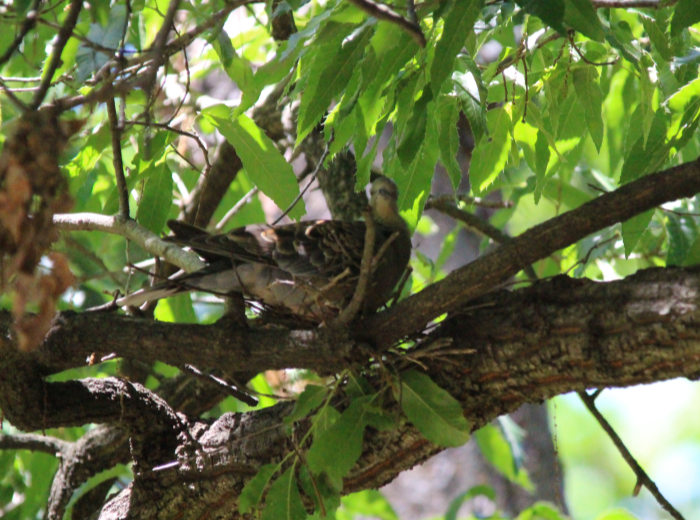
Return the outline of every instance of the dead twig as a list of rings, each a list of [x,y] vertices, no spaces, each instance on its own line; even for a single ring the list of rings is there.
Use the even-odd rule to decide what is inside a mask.
[[[636,475],[638,481],[634,491],[638,491],[642,484],[650,491],[661,507],[671,515],[675,520],[684,520],[684,518],[668,501],[661,493],[656,485],[647,474],[632,455],[616,432],[597,408],[595,404],[594,397],[590,395],[585,391],[579,391],[578,394],[584,404],[606,433],[613,443],[625,461]]]

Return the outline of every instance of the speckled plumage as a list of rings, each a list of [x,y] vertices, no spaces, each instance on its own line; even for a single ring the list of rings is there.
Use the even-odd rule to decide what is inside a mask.
[[[119,305],[134,305],[189,290],[200,290],[223,294],[239,292],[269,308],[297,315],[305,319],[320,322],[334,317],[352,298],[357,282],[363,252],[366,227],[363,221],[352,222],[329,220],[325,221],[308,221],[273,227],[258,225],[235,229],[224,234],[212,235],[201,229],[175,221],[168,222],[175,235],[167,239],[181,246],[190,247],[210,264],[204,269],[132,294],[119,301]],[[410,257],[411,244],[409,230],[397,210],[397,190],[394,182],[382,176],[373,183],[370,204],[376,229],[375,252],[396,232],[396,236],[391,242],[376,267],[363,304],[363,312],[372,312],[385,303],[404,271]]]

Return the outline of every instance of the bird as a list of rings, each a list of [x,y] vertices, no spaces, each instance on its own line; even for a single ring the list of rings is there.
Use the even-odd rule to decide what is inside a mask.
[[[189,291],[203,291],[221,295],[240,293],[267,311],[321,324],[332,319],[349,304],[357,287],[364,248],[366,225],[364,221],[316,220],[276,226],[252,225],[234,229],[222,234],[211,234],[200,228],[172,219],[168,224],[174,235],[165,239],[182,247],[188,247],[197,253],[207,262],[207,267],[188,274],[179,275],[116,300],[118,306],[139,306],[146,302]],[[411,253],[411,235],[408,227],[398,210],[398,189],[393,180],[381,175],[372,183],[369,207],[375,231],[373,271],[368,283],[361,309],[362,315],[374,312],[386,303],[407,267]]]

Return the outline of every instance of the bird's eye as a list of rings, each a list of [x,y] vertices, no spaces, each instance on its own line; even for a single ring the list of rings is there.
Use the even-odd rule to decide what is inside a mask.
[[[381,195],[385,196],[390,197],[391,195],[390,191],[384,188],[380,188],[379,191]]]

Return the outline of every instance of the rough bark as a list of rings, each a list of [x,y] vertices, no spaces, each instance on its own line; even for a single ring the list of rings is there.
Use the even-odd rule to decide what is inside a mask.
[[[601,283],[560,277],[512,292],[494,292],[456,311],[412,350],[402,354],[387,353],[387,360],[400,370],[417,367],[408,357],[423,363],[431,377],[460,401],[474,429],[526,403],[536,403],[561,393],[595,387],[628,386],[679,377],[697,378],[700,373],[700,313],[698,309],[699,269],[651,269],[619,282]],[[133,439],[161,447],[149,454],[132,449],[132,457],[138,457],[136,482],[105,506],[99,518],[154,518],[157,513],[195,519],[207,514],[223,518],[236,517],[237,497],[246,481],[265,463],[277,461],[294,449],[281,421],[291,408],[289,402],[252,414],[228,414],[212,423],[175,414],[164,401],[135,384],[113,379],[44,384],[42,376],[97,347],[92,320],[108,322],[119,343],[129,344],[126,334],[148,353],[152,339],[160,335],[150,328],[161,324],[119,316],[72,314],[58,321],[45,345],[33,354],[18,354],[9,338],[9,322],[4,319],[0,361],[0,405],[10,422],[26,429],[94,422],[124,425]],[[377,487],[441,450],[424,439],[410,423],[403,423],[391,432],[366,431],[362,458],[345,481],[344,492]],[[347,348],[338,349],[335,340],[314,332],[307,343],[289,348],[311,348],[327,362],[334,359],[359,370],[370,355],[360,343],[347,339]],[[240,370],[278,367],[279,356],[240,356],[238,339],[214,334],[211,350],[232,348]],[[222,326],[184,328],[164,339],[174,352],[194,341],[193,337]],[[377,390],[382,384],[382,373],[364,370]],[[160,465],[178,460],[179,465],[162,471],[152,471]],[[432,351],[428,348],[435,339],[445,346]],[[384,404],[391,410],[397,405],[389,400]],[[259,331],[247,332],[251,341]],[[301,432],[308,426],[301,423],[296,426]]]

